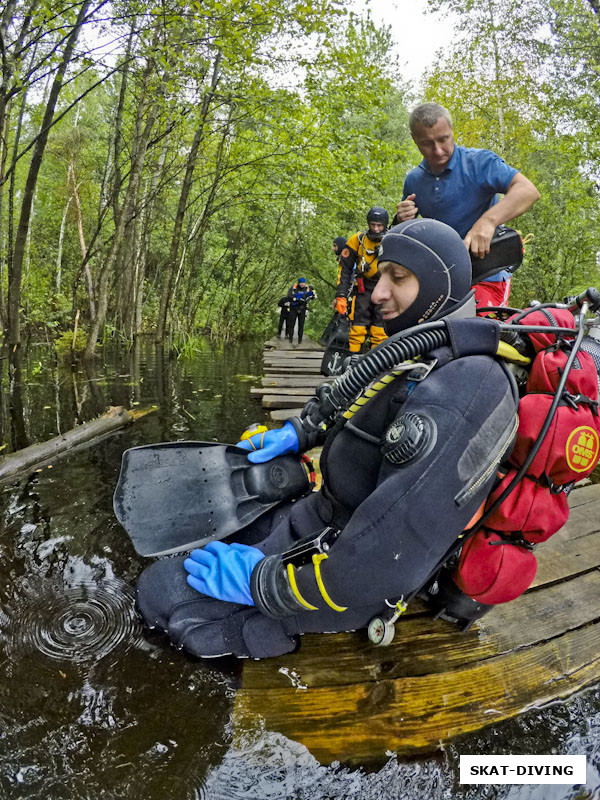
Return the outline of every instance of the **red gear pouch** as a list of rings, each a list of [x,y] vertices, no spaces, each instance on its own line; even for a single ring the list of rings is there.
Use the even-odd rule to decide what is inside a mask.
[[[528,393],[550,393],[554,394],[557,389],[569,356],[568,352],[560,349],[550,349],[538,354],[534,361],[529,374],[526,388]],[[581,394],[594,401],[598,401],[598,377],[593,358],[589,353],[579,350],[568,375],[565,390],[574,395]]]
[[[537,569],[537,562],[533,553],[525,548],[503,541],[499,535],[481,530],[468,539],[462,550],[458,566],[454,574],[454,581],[463,592],[478,602],[486,604],[495,604],[507,602],[519,596],[528,589],[535,577]]]
[[[554,326],[575,329],[576,325],[573,315],[568,309],[559,309],[552,308],[531,312],[518,324],[535,326]],[[571,335],[567,334],[558,334],[548,331],[526,333],[526,334],[537,353],[555,344],[559,335],[567,341],[575,338],[575,334]],[[513,322],[512,318],[507,321]]]
[[[549,488],[525,477],[513,490],[486,522],[490,529],[506,533],[520,534],[527,542],[536,543],[544,541],[558,531],[567,521],[569,514],[569,507],[566,493],[552,494]],[[498,498],[514,478],[517,470],[511,469],[487,500],[490,505]]]
[[[587,404],[581,403],[574,408],[567,404],[559,404],[543,442],[527,471],[528,476],[540,480],[544,475],[556,485],[563,485],[586,477],[596,466],[600,453],[600,419]],[[531,394],[525,396],[519,403],[519,426],[516,441],[511,456],[511,464],[517,467],[521,466],[530,452],[542,426],[553,400],[552,395],[537,395]]]

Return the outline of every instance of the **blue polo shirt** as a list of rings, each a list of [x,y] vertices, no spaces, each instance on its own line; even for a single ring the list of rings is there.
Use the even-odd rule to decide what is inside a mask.
[[[491,207],[498,202],[497,192],[505,194],[513,178],[518,172],[492,151],[455,145],[452,157],[441,173],[436,174],[430,171],[425,159],[406,176],[403,191],[403,199],[414,193],[415,202],[422,217],[431,218],[444,222],[456,230],[463,239],[476,221]],[[509,271],[503,270],[485,279],[493,282],[507,279],[510,275]]]

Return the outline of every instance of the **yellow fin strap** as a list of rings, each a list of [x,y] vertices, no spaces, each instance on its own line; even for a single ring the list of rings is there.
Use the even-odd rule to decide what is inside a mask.
[[[525,365],[531,363],[531,359],[521,354],[513,347],[506,342],[500,340],[497,349],[496,354],[508,361]]]
[[[252,440],[251,436],[248,440],[252,446],[253,450],[259,450],[263,448],[263,444],[265,433],[266,431],[262,433],[260,441],[260,446],[257,448]],[[252,435],[256,435],[258,434],[254,434]]]
[[[301,595],[298,588],[295,576],[293,564],[288,563],[287,568],[287,574],[291,589],[294,595],[300,604],[304,607],[309,610],[318,610],[316,607],[308,603]]]
[[[257,449],[251,441],[252,437],[262,432],[263,434],[269,430],[265,425],[254,424],[244,431],[240,437],[240,441],[249,441],[255,451]],[[261,447],[262,445],[262,439],[261,441]]]
[[[321,594],[326,603],[334,610],[340,612],[347,610],[347,607],[343,607],[339,606],[332,601],[327,592],[324,585],[320,569],[320,562],[328,558],[327,554],[322,553],[320,554],[313,554],[312,559],[315,572],[315,576],[318,587]]]

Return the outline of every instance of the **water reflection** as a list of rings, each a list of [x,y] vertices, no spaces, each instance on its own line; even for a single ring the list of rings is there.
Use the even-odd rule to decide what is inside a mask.
[[[144,800],[307,798],[311,800],[451,798],[558,799],[600,797],[600,692],[595,689],[569,701],[459,740],[434,757],[406,761],[389,754],[379,766],[360,769],[319,765],[303,746],[259,727],[233,738],[230,716],[241,665],[232,660],[196,662],[173,650],[160,638],[143,635],[133,611],[133,584],[146,562],[139,558],[112,513],[112,495],[118,476],[122,451],[130,446],[182,438],[233,441],[249,422],[266,418],[259,404],[248,396],[248,376],[260,374],[260,348],[243,345],[216,350],[208,341],[192,361],[174,360],[143,341],[127,352],[106,348],[102,362],[86,367],[62,362],[41,346],[31,348],[12,375],[1,360],[0,425],[5,453],[24,443],[46,440],[100,414],[110,405],[158,405],[158,410],[137,423],[0,489],[0,798],[76,798]],[[460,753],[586,753],[589,765],[589,785],[584,791],[570,787],[459,787],[457,780]]]
[[[218,351],[209,346],[192,363],[168,359],[150,346],[139,346],[128,352],[106,351],[103,364],[72,367],[40,348],[32,348],[22,361],[20,376],[4,367],[0,397],[0,421],[6,453],[20,444],[46,440],[100,414],[110,405],[159,405],[159,410],[126,429],[94,443],[1,489],[0,630],[0,797],[47,798],[193,798],[206,770],[220,761],[227,746],[232,693],[238,679],[239,665],[192,662],[159,641],[146,640],[133,610],[133,583],[144,565],[113,516],[112,499],[123,449],[133,445],[182,438],[232,439],[250,419],[262,419],[261,408],[250,400],[246,384],[235,380],[236,374],[251,374],[260,364],[260,351],[249,347]]]

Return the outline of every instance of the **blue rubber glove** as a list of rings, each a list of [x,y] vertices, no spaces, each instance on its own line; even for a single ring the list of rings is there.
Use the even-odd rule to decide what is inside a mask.
[[[204,594],[219,600],[251,606],[255,606],[250,590],[250,576],[257,563],[264,558],[264,554],[257,548],[237,543],[229,545],[219,541],[213,541],[203,548],[193,550],[184,562],[184,567],[188,573],[187,582],[194,589]]]
[[[266,432],[256,434],[248,439],[238,442],[237,446],[241,448],[253,451],[248,455],[248,460],[254,463],[260,463],[268,461],[279,455],[298,452],[299,444],[298,436],[294,427],[288,420],[282,428],[270,430]]]

